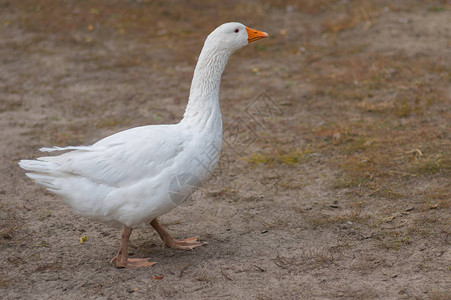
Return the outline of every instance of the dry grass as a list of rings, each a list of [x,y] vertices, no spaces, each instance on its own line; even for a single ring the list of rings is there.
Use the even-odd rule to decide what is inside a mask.
[[[16,214],[12,209],[4,207],[0,204],[0,247],[4,246],[7,247],[15,243],[15,237],[16,239],[15,233],[21,226],[19,222],[18,218]]]
[[[40,13],[30,14],[21,20],[25,28],[37,32],[54,32],[63,34],[73,31],[84,32],[83,42],[93,42],[101,33],[116,34],[118,38],[132,36],[138,39],[160,38],[167,39],[193,37],[201,34],[195,29],[205,24],[206,19],[214,19],[227,20],[239,18],[252,12],[255,17],[263,14],[263,10],[253,3],[245,3],[238,5],[231,3],[213,3],[209,1],[190,1],[188,5],[175,7],[172,2],[162,1],[117,1],[112,5],[107,1],[101,1],[97,3],[73,1],[69,1],[62,9],[55,10],[48,0],[39,1],[25,1],[18,3],[14,3],[14,7],[20,10]],[[185,26],[170,26],[177,23]],[[190,19],[185,18],[189,15]]]
[[[290,151],[276,149],[268,153],[253,153],[248,156],[243,158],[247,162],[254,166],[262,164],[264,165],[273,166],[278,164],[293,165],[301,163],[306,161],[310,157],[313,152],[309,145],[305,149],[298,149]]]
[[[332,33],[336,35],[341,32],[355,27],[360,24],[363,23],[366,28],[372,25],[376,21],[380,14],[380,6],[377,5],[377,1],[353,1],[353,3],[350,2],[343,6],[340,14],[336,17],[332,19],[324,21],[322,27],[324,32]]]
[[[22,105],[22,99],[2,99],[2,101],[0,103],[0,113],[8,111],[13,111],[20,108]]]
[[[317,214],[313,215],[305,215],[304,217],[306,221],[312,228],[316,229],[322,227],[329,226],[333,224],[349,223],[347,224],[358,223],[365,224],[370,222],[370,215],[365,214],[359,209],[354,209],[346,213],[339,213],[332,215],[328,215],[322,214],[318,216]]]
[[[312,101],[311,111],[328,112],[329,121],[318,127],[312,127],[310,131],[302,130],[302,136],[314,151],[323,157],[330,158],[328,165],[339,172],[331,186],[339,190],[345,189],[350,198],[344,207],[351,206],[358,202],[364,203],[363,207],[344,213],[302,215],[310,226],[314,228],[349,222],[356,222],[374,231],[373,238],[380,247],[389,250],[397,250],[412,245],[413,241],[437,238],[449,229],[443,219],[446,209],[450,207],[451,191],[450,185],[443,185],[433,190],[429,189],[419,192],[415,187],[418,182],[442,181],[451,179],[451,148],[448,122],[450,109],[449,82],[451,71],[449,64],[444,58],[427,55],[410,56],[400,53],[390,55],[365,51],[365,45],[336,45],[332,43],[325,47],[308,45],[305,57],[306,69],[292,75],[291,79],[310,80],[313,84],[312,95],[306,95]],[[343,31],[362,25],[369,27],[376,22],[383,7],[379,3],[353,1],[347,9],[335,7],[341,13],[323,23],[323,32],[336,35]],[[254,164],[262,163],[274,167],[282,162],[278,155],[252,154],[248,161]],[[365,208],[373,199],[381,204],[379,211],[389,207],[394,210],[387,215],[368,214]],[[414,209],[408,212],[402,210],[407,203]],[[407,10],[411,7],[390,7],[390,9]],[[321,105],[321,100],[333,107]],[[298,164],[307,162],[301,159]]]
[[[336,187],[359,187],[373,183],[382,183],[397,179],[422,176],[429,176],[440,173],[450,174],[449,146],[444,137],[448,135],[439,120],[427,121],[433,113],[443,118],[447,115],[443,109],[449,99],[444,87],[450,72],[444,61],[436,61],[427,57],[386,56],[378,54],[355,55],[336,58],[332,61],[316,62],[312,64],[322,70],[313,76],[317,89],[316,97],[333,98],[342,111],[360,111],[361,118],[357,120],[348,120],[340,119],[340,123],[314,129],[317,144],[312,147],[339,153],[336,163],[344,173]],[[394,199],[400,196],[396,193],[392,193]],[[380,190],[376,185],[373,189]]]
[[[273,261],[277,266],[283,269],[289,269],[295,272],[302,272],[319,268],[324,267],[330,266],[335,261],[333,254],[328,251],[327,250],[314,250],[304,251],[299,255],[295,257],[276,256]]]
[[[306,57],[307,70],[295,71],[286,78],[313,82],[314,86],[311,97],[313,104],[311,110],[328,111],[329,122],[302,132],[301,137],[310,144],[302,150],[288,151],[283,147],[267,152],[252,153],[244,159],[253,166],[262,164],[275,169],[282,164],[294,166],[305,163],[313,152],[329,159],[327,164],[339,172],[331,186],[337,189],[346,189],[350,198],[347,206],[359,202],[368,204],[369,199],[376,199],[387,205],[393,204],[396,210],[405,203],[415,203],[413,213],[407,215],[407,219],[397,218],[392,225],[400,228],[391,230],[378,227],[392,221],[393,215],[372,218],[359,207],[346,214],[304,214],[304,218],[313,229],[339,223],[357,222],[375,230],[374,238],[382,248],[396,250],[411,244],[412,240],[438,235],[443,226],[436,217],[427,217],[432,210],[450,207],[451,191],[449,184],[434,191],[428,190],[421,195],[413,188],[417,182],[451,178],[451,159],[448,125],[446,121],[449,116],[450,103],[448,87],[451,70],[449,64],[443,59],[425,55],[408,56],[401,53],[394,55],[367,52],[364,45],[318,47],[310,45]],[[324,31],[336,34],[365,22],[369,25],[376,21],[381,7],[372,2],[361,6],[357,5],[347,12],[344,19],[333,19],[322,25]],[[305,183],[295,185],[282,182],[280,186],[286,189],[301,189],[305,187]],[[332,105],[334,109],[320,105],[322,100]],[[427,215],[414,217],[421,210]]]
[[[294,10],[298,10],[304,13],[314,14],[317,13],[322,12],[330,8],[339,1],[335,0],[292,0],[288,1],[278,0],[269,0],[269,6],[281,9]]]

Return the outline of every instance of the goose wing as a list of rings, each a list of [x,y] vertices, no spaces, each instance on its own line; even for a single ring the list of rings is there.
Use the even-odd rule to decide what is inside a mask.
[[[49,173],[55,177],[72,176],[81,176],[99,184],[119,187],[131,184],[143,178],[155,176],[163,169],[174,163],[178,155],[183,151],[185,139],[179,136],[180,132],[174,127],[177,125],[159,125],[138,127],[115,134],[99,141],[91,146],[83,146],[59,148],[59,147],[40,149],[44,151],[74,150],[57,156],[48,156],[37,158],[40,162],[47,163],[48,171],[43,173]]]

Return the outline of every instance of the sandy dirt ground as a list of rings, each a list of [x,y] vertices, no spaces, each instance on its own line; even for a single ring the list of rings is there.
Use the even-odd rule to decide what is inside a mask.
[[[310,1],[232,1],[218,5],[210,1],[0,1],[0,287],[1,299],[194,299],[215,298],[238,299],[448,299],[451,292],[450,201],[451,37],[451,3],[447,1]],[[117,269],[108,263],[119,247],[119,230],[81,218],[70,211],[63,201],[34,184],[17,165],[19,159],[39,157],[40,146],[88,145],[115,132],[140,125],[179,122],[186,104],[193,69],[205,36],[218,25],[228,21],[237,21],[269,33],[271,38],[259,41],[233,55],[224,73],[220,95],[225,141],[220,164],[212,179],[189,200],[160,219],[162,225],[178,239],[197,235],[209,244],[191,251],[163,250],[159,236],[150,228],[133,231],[129,255],[133,257],[149,257],[158,264],[144,269]]]

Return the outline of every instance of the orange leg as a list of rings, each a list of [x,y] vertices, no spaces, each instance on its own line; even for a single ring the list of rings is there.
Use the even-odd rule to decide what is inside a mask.
[[[117,254],[110,262],[111,263],[116,262],[116,268],[135,268],[151,266],[155,264],[155,262],[149,262],[149,259],[145,258],[128,258],[128,246],[129,240],[132,230],[133,229],[129,227],[123,226],[122,231],[121,240],[121,244],[119,250]]]
[[[163,247],[167,247],[176,249],[187,250],[191,250],[199,246],[201,246],[207,244],[206,242],[199,242],[197,237],[188,238],[183,240],[174,240],[174,239],[166,230],[162,228],[157,219],[156,218],[151,221],[151,225],[157,232],[160,236],[163,242]]]

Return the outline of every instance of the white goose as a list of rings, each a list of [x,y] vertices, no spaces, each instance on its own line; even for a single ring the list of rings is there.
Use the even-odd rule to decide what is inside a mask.
[[[239,23],[226,23],[215,29],[206,39],[195,69],[190,91],[189,99],[183,119],[178,124],[141,126],[120,132],[105,138],[90,146],[40,148],[45,152],[71,150],[58,156],[49,156],[41,157],[36,160],[21,160],[19,166],[29,172],[25,175],[55,194],[61,196],[74,212],[86,218],[116,226],[122,226],[122,236],[121,245],[117,254],[110,262],[116,262],[117,267],[135,268],[154,265],[148,259],[128,258],[128,241],[133,228],[141,227],[148,223],[156,230],[162,239],[164,246],[180,249],[190,249],[205,244],[194,238],[177,241],[158,224],[157,218],[176,207],[207,179],[217,165],[222,144],[222,122],[218,96],[222,73],[231,54],[249,43],[268,36],[267,33],[251,29]]]

